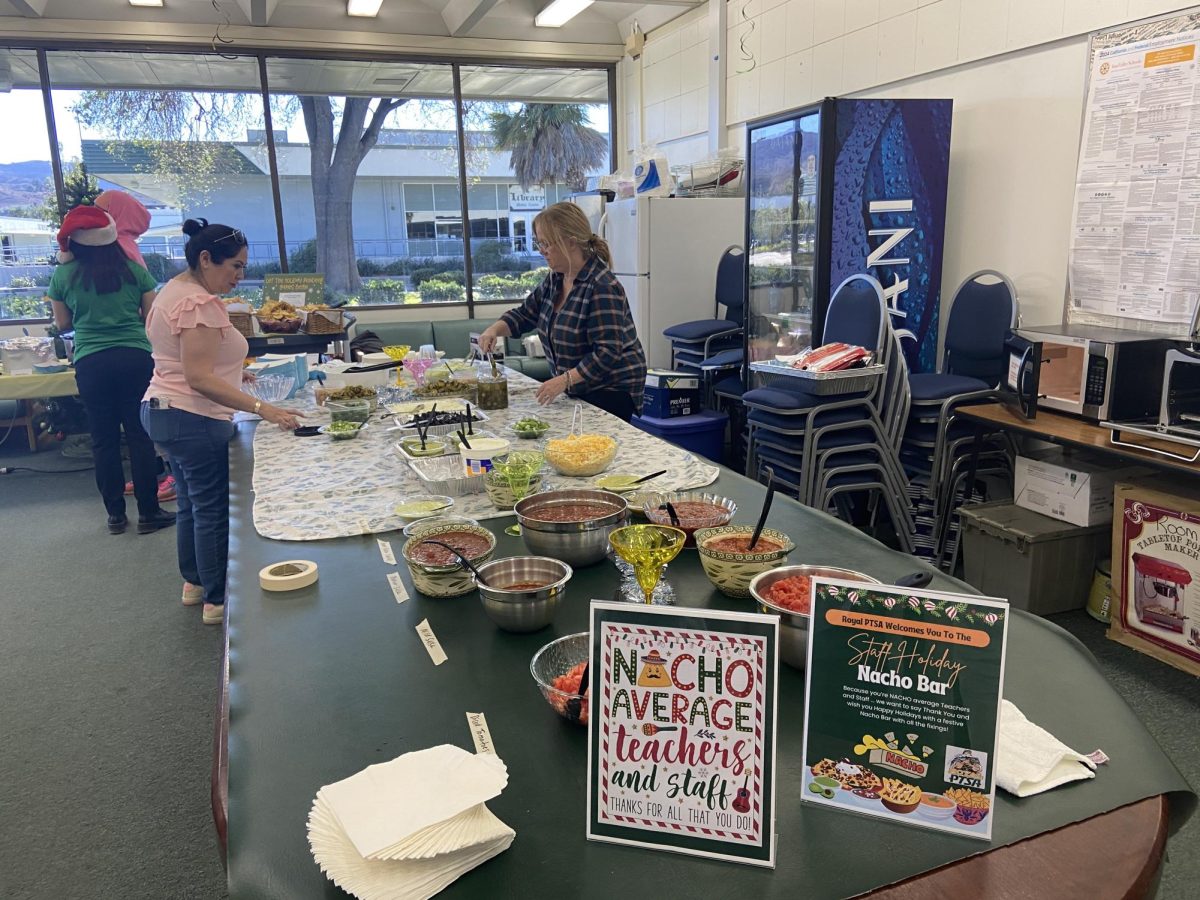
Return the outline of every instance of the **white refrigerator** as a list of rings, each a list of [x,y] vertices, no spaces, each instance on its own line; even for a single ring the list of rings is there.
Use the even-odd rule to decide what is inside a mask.
[[[721,256],[728,247],[744,245],[745,198],[633,198],[607,203],[604,233],[613,254],[613,271],[626,291],[638,335],[651,368],[667,368],[670,364],[670,342],[662,335],[663,330],[681,322],[714,318],[716,271]]]

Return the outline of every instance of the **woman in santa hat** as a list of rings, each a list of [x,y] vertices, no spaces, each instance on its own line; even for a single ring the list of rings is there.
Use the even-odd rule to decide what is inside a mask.
[[[155,296],[156,283],[146,270],[128,259],[117,244],[117,228],[109,213],[87,205],[69,210],[58,233],[59,261],[47,291],[56,325],[61,331],[74,330],[74,362],[78,389],[89,418],[97,484],[108,514],[109,533],[123,534],[128,525],[124,495],[125,479],[121,454],[121,431],[125,431],[138,510],[138,534],[149,533],[175,524],[175,516],[159,507],[154,446],[140,423],[140,402],[153,374],[153,362],[144,322]]]

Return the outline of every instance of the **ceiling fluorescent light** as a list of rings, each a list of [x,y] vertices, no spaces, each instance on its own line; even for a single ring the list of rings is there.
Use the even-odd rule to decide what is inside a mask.
[[[560,27],[591,5],[595,0],[554,0],[535,17],[535,25],[539,27],[548,27],[555,28]]]
[[[129,0],[129,5],[136,7],[163,7],[164,3],[164,0]]]
[[[375,17],[378,13],[383,0],[347,0],[347,14],[351,16],[362,17]]]

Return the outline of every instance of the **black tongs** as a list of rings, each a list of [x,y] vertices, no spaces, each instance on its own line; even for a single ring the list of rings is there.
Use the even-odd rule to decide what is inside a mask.
[[[389,360],[388,362],[375,364],[368,366],[351,366],[342,372],[353,374],[372,372],[395,368],[403,364],[403,360]]]

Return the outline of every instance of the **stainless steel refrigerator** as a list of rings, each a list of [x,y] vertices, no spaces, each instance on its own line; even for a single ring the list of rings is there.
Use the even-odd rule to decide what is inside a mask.
[[[716,270],[722,254],[731,246],[742,246],[745,233],[745,200],[741,198],[639,198],[616,200],[606,205],[604,230],[599,233],[609,242],[613,257],[613,270],[626,291],[637,331],[651,368],[667,368],[670,364],[670,343],[662,334],[663,330],[680,322],[714,318]]]

